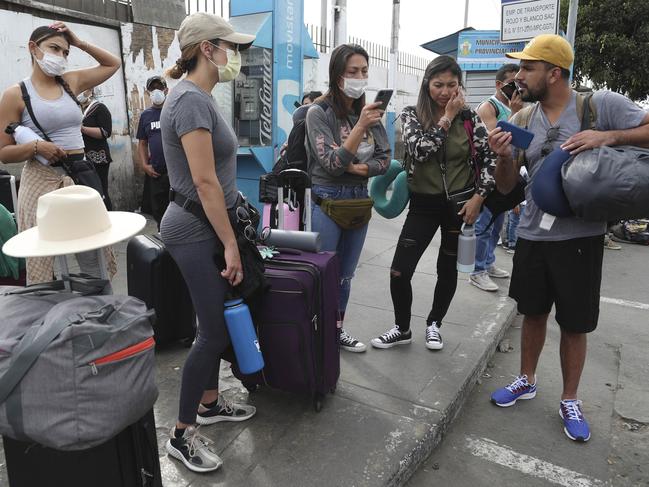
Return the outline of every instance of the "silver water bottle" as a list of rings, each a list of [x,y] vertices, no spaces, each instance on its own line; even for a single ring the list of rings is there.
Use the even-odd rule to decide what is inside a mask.
[[[475,265],[476,243],[476,237],[474,227],[475,226],[464,223],[461,228],[461,232],[458,238],[457,267],[457,271],[464,273],[470,273],[474,271]]]

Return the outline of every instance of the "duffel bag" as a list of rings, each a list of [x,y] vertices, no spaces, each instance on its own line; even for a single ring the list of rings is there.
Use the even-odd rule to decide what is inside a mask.
[[[22,441],[29,441],[60,450],[81,450],[103,443],[143,416],[154,405],[158,393],[154,378],[154,345],[152,325],[153,314],[142,301],[132,297],[111,295],[81,296],[77,293],[50,291],[47,284],[24,288],[3,288],[0,292],[0,312],[3,317],[3,325],[0,329],[0,434]]]
[[[604,147],[582,152],[566,163],[562,169],[562,181],[564,192],[575,215],[589,221],[615,221],[649,217],[649,150],[630,146]]]

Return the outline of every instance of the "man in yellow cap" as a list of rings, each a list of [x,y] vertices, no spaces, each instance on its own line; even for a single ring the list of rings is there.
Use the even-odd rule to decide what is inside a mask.
[[[502,407],[512,406],[518,399],[532,399],[537,393],[536,367],[544,344],[549,313],[553,305],[557,308],[555,317],[561,329],[560,359],[563,376],[563,390],[559,412],[564,424],[564,433],[574,441],[587,441],[590,437],[590,428],[583,415],[581,402],[577,398],[577,391],[586,356],[587,334],[596,328],[598,320],[605,222],[588,222],[572,217],[559,218],[545,213],[534,203],[529,184],[526,190],[526,210],[520,222],[509,295],[517,301],[518,309],[524,317],[521,339],[521,366],[519,376],[510,384],[494,392],[491,397],[493,403]],[[598,91],[588,100],[571,89],[569,81],[574,55],[569,42],[557,35],[536,36],[521,52],[508,54],[510,58],[520,59],[520,69],[515,78],[522,100],[534,104],[520,111],[512,120],[518,126],[526,127],[534,133],[534,139],[522,158],[511,149],[511,134],[496,127],[489,135],[490,146],[498,157],[495,178],[499,189],[505,193],[515,186],[519,173],[519,160],[526,164],[532,182],[546,156],[559,147],[574,154],[601,146],[628,145],[649,146],[649,115],[624,96],[610,91]],[[584,131],[577,109],[578,96],[581,105],[588,103],[595,115],[594,125],[587,119]]]

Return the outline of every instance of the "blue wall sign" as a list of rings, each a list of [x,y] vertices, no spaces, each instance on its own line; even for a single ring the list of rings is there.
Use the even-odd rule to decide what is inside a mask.
[[[522,51],[526,43],[500,43],[500,31],[466,31],[459,33],[458,42],[457,60],[463,70],[468,71],[494,71],[500,68],[503,64],[517,62],[504,56],[506,53]]]

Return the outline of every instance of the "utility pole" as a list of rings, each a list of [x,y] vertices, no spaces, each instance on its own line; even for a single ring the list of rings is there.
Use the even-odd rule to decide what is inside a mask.
[[[464,28],[467,28],[468,26],[468,20],[469,8],[470,0],[465,0],[464,22]]]
[[[328,7],[328,0],[321,0],[321,27],[325,30],[327,29],[328,23],[329,12]]]
[[[567,28],[567,39],[573,48],[574,50],[574,45],[576,29],[577,19],[578,6],[579,2],[578,0],[570,0],[568,17]]]
[[[399,53],[398,49],[399,41],[400,19],[400,0],[393,0],[391,33],[390,54],[388,76],[388,88],[393,89],[393,95],[390,103],[387,108],[386,119],[386,126],[390,147],[393,154],[395,150],[395,121],[396,117],[395,108],[395,104],[397,92],[397,78]]]
[[[398,47],[400,23],[400,0],[393,0],[391,33],[390,54],[388,77],[388,88],[395,90],[396,86],[396,80],[398,68]]]
[[[347,42],[347,29],[346,10],[347,0],[335,0],[335,4],[333,8],[334,12],[334,41],[333,46],[334,48],[339,45]]]

